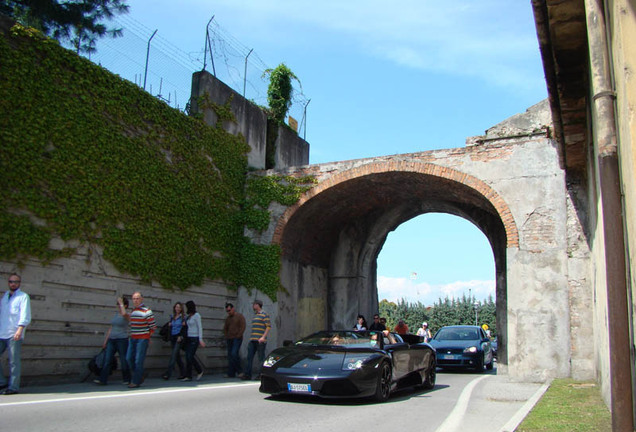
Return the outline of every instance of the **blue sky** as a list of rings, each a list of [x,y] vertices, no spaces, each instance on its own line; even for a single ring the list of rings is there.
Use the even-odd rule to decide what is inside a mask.
[[[492,0],[407,1],[391,2],[372,0],[224,0],[220,1],[200,0],[129,0],[130,14],[117,20],[126,35],[120,40],[98,42],[94,60],[132,81],[141,82],[147,41],[154,30],[148,80],[156,95],[160,84],[164,95],[179,87],[179,105],[184,106],[192,72],[202,68],[207,24],[214,15],[215,34],[222,34],[228,46],[214,39],[216,75],[241,92],[244,58],[250,50],[246,97],[265,105],[266,81],[261,78],[263,69],[285,63],[299,79],[303,93],[291,114],[300,120],[308,100],[305,123],[301,132],[310,144],[310,163],[317,163],[464,146],[466,137],[483,134],[485,130],[547,97],[530,1]],[[469,222],[455,216],[430,214],[414,218],[390,234],[378,260],[378,286],[380,299],[418,301],[428,305],[441,297],[473,294],[480,300],[494,293],[494,260],[486,237]],[[223,55],[237,51],[236,59]],[[205,60],[211,72],[209,55]]]

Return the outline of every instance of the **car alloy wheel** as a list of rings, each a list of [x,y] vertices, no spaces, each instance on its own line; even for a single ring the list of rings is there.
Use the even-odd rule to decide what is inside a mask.
[[[422,385],[424,389],[425,389],[429,390],[434,388],[436,381],[436,363],[433,359],[431,361],[428,368],[425,379]]]
[[[391,383],[392,373],[391,368],[389,364],[384,361],[380,366],[376,391],[375,398],[377,401],[382,402],[386,401],[389,397],[390,392],[391,388]]]

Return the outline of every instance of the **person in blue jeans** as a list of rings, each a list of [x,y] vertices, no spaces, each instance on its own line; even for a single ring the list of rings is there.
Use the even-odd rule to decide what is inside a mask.
[[[126,360],[128,345],[128,339],[129,317],[127,309],[129,304],[128,299],[124,298],[118,298],[116,303],[117,311],[111,322],[111,326],[106,334],[103,346],[106,350],[104,364],[103,364],[99,379],[95,379],[93,382],[99,385],[106,385],[111,371],[111,365],[114,359],[115,353],[118,353],[120,361],[123,381],[124,386],[130,384],[131,376],[130,369]]]
[[[253,310],[255,315],[252,319],[252,325],[250,338],[248,347],[247,364],[245,372],[240,375],[240,379],[247,380],[252,379],[252,366],[255,355],[258,355],[259,361],[257,379],[260,379],[260,372],[265,356],[267,337],[271,329],[271,321],[269,315],[262,310],[263,302],[257,299],[253,303]]]
[[[244,332],[246,328],[246,322],[244,316],[236,311],[234,305],[231,303],[226,303],[225,307],[227,314],[223,329],[226,340],[228,361],[228,368],[226,377],[232,378],[238,375],[241,376],[241,369],[239,351],[242,344]]]
[[[175,365],[175,363],[178,365],[180,374],[178,379],[183,379],[185,375],[184,365],[180,353],[182,345],[184,341],[184,336],[186,329],[185,323],[186,319],[184,308],[181,302],[176,302],[173,307],[173,314],[171,315],[169,324],[170,328],[170,339],[172,351],[171,356],[167,370],[161,377],[165,380],[169,380]]]
[[[130,337],[128,350],[126,358],[130,367],[132,376],[128,388],[139,388],[144,379],[144,364],[151,337],[156,328],[153,311],[143,304],[143,295],[139,292],[135,292],[132,297],[133,304],[134,308],[130,314]]]
[[[0,367],[0,394],[5,395],[13,395],[19,392],[21,373],[21,348],[25,331],[31,320],[30,298],[28,294],[24,292],[20,289],[21,283],[21,277],[15,273],[11,273],[8,279],[9,290],[7,290],[0,300],[0,357],[6,350],[8,354],[9,376],[8,381],[5,377],[1,366]]]

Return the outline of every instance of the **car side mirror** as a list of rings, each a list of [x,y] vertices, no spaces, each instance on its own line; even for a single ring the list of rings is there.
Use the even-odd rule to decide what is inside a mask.
[[[293,345],[293,341],[291,340],[284,340],[283,345],[285,347],[287,347]]]

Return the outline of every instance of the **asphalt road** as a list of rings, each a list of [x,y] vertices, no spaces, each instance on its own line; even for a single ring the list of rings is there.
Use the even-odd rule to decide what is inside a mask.
[[[244,432],[274,430],[278,432],[295,431],[371,431],[388,430],[441,432],[461,429],[463,420],[474,422],[465,401],[472,394],[480,394],[475,388],[489,378],[498,378],[489,372],[481,375],[470,373],[440,373],[434,390],[406,390],[393,394],[385,404],[379,404],[364,400],[336,401],[302,397],[274,399],[258,392],[258,382],[225,379],[215,376],[204,376],[203,381],[186,383],[148,379],[141,389],[129,390],[117,382],[101,388],[89,383],[27,389],[21,394],[10,396],[0,396],[0,431],[33,432],[61,431],[68,432],[144,430],[152,431],[187,430],[239,431]],[[481,413],[473,411],[480,405],[475,401],[472,415]],[[490,405],[482,408],[487,411],[491,409]],[[517,399],[516,404],[525,402]]]

